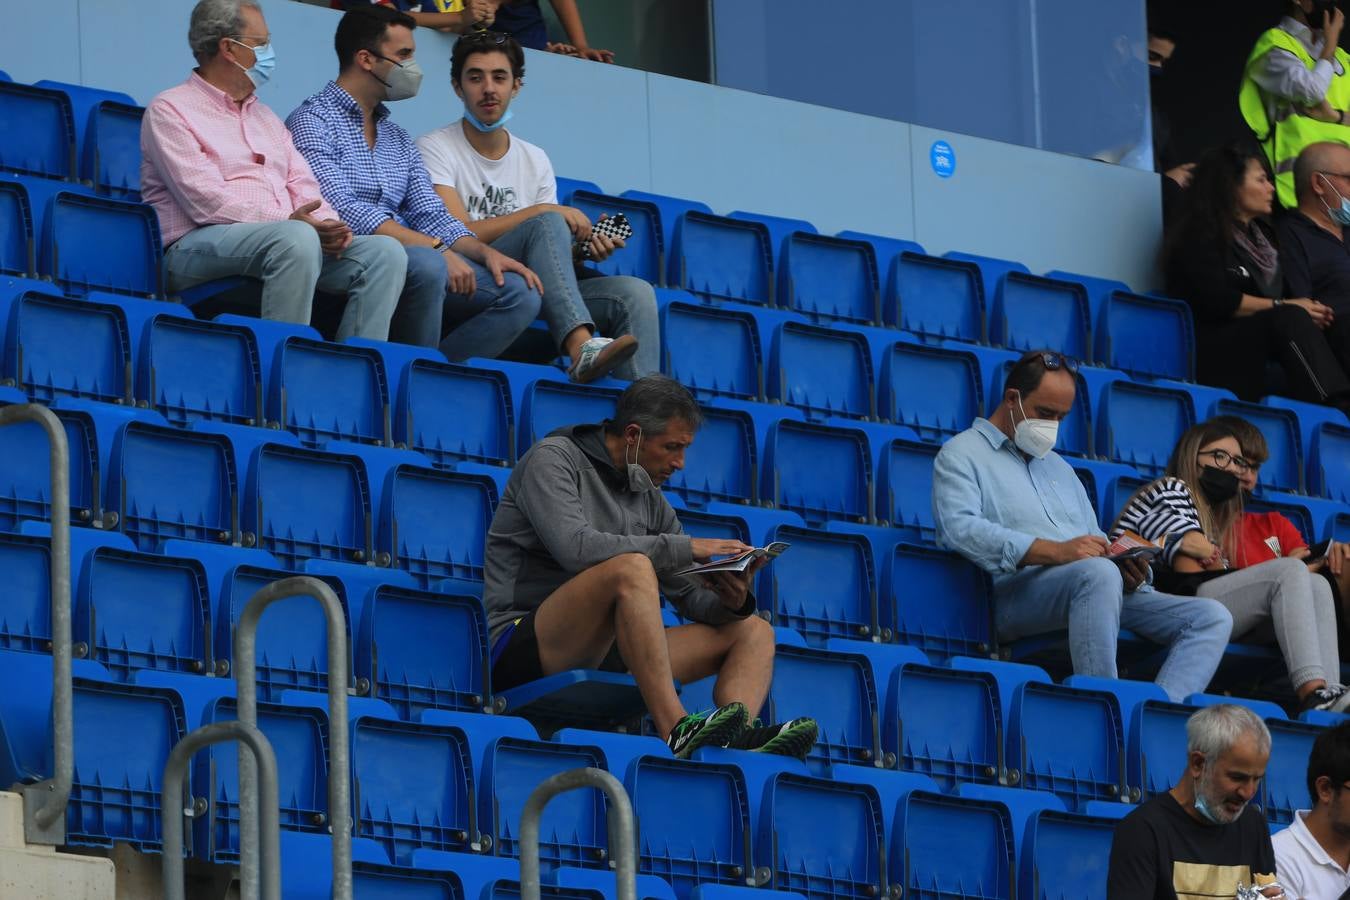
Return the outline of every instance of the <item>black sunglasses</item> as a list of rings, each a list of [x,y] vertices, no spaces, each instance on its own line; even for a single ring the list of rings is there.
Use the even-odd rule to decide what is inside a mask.
[[[1064,369],[1075,375],[1079,370],[1079,362],[1070,356],[1053,352],[1041,352],[1027,357],[1027,359],[1039,358],[1046,370],[1053,371]]]
[[[510,36],[504,33],[487,30],[485,26],[475,25],[475,30],[465,33],[458,40],[476,45],[496,46],[505,44]]]

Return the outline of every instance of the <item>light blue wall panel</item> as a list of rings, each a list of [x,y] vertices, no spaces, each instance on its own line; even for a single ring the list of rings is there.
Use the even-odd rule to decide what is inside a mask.
[[[5,0],[0,6],[4,13],[4,27],[0,29],[0,67],[16,81],[29,83],[45,79],[81,84],[78,6],[74,3],[30,3],[19,0]],[[126,48],[134,56],[135,48]]]

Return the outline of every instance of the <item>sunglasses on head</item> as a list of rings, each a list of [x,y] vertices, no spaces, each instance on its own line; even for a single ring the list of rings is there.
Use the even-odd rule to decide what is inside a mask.
[[[504,33],[487,30],[485,26],[476,25],[474,30],[462,35],[459,40],[473,45],[494,46],[505,44],[509,36]]]
[[[1070,356],[1053,352],[1041,352],[1032,357],[1039,357],[1046,370],[1053,371],[1063,369],[1075,374],[1079,371],[1079,362]]]

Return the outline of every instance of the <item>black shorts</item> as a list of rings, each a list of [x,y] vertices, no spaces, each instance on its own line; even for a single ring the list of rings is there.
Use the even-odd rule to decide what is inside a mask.
[[[493,662],[491,674],[491,685],[494,692],[504,691],[544,677],[538,651],[538,644],[534,626],[535,612],[530,612],[513,626],[503,646]],[[626,673],[628,669],[620,654],[616,642],[598,667],[600,671]]]

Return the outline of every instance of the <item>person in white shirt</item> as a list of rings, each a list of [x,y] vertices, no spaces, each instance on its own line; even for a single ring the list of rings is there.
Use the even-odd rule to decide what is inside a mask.
[[[1272,839],[1276,859],[1278,880],[1291,900],[1336,900],[1350,889],[1350,722],[1344,722],[1322,732],[1315,740],[1308,760],[1307,781],[1313,809],[1296,811],[1293,823]]]
[[[589,371],[612,370],[614,376],[628,381],[659,371],[659,330],[654,289],[644,280],[627,276],[605,276],[574,263],[573,243],[588,243],[591,260],[602,261],[624,244],[595,231],[584,211],[557,203],[556,177],[546,152],[508,132],[504,126],[513,117],[509,106],[523,84],[524,52],[511,36],[490,31],[466,34],[455,43],[451,64],[451,85],[464,105],[464,117],[418,138],[416,142],[434,186],[450,213],[468,224],[482,241],[531,268],[544,283],[542,314],[558,349],[575,360],[592,349],[607,356],[606,365],[589,367]]]

